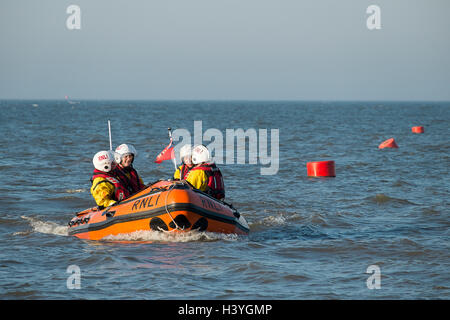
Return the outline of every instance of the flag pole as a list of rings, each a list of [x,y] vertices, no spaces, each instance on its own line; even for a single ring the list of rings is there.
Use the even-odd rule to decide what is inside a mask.
[[[173,142],[172,135],[172,131],[170,130],[172,130],[169,126],[168,131],[168,132],[171,143]],[[173,160],[174,165],[175,169],[175,171],[177,170],[176,155]]]
[[[109,136],[110,150],[112,150],[112,144],[111,129],[110,120],[108,120],[108,126]]]

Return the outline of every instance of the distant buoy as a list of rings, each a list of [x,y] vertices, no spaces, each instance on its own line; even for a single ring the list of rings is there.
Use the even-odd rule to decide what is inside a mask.
[[[424,133],[424,127],[422,126],[415,126],[413,127],[412,128],[412,132],[415,133]]]
[[[394,138],[391,138],[387,140],[380,144],[378,148],[380,149],[387,148],[398,148],[398,145],[396,143]]]
[[[308,162],[307,165],[307,174],[308,176],[317,177],[334,177],[336,176],[335,171],[335,162],[333,161],[319,161],[317,162]]]

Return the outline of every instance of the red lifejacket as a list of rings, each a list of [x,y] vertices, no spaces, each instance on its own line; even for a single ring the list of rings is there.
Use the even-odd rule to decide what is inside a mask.
[[[145,186],[142,184],[137,172],[133,167],[122,168],[118,165],[115,170],[117,171],[117,176],[122,183],[129,192],[131,194],[137,193],[138,191],[142,190]],[[126,174],[126,173],[130,173],[130,179]]]
[[[111,172],[105,172],[94,169],[94,173],[91,179],[92,184],[94,180],[95,179],[100,177],[106,179],[98,183],[97,184],[94,188],[94,190],[96,186],[101,183],[106,183],[108,182],[114,185],[115,189],[114,198],[114,200],[119,201],[120,201],[130,196],[129,192],[124,186],[120,179],[115,175],[114,176],[115,170]]]
[[[205,163],[200,166],[192,168],[190,171],[199,170],[203,170],[206,174],[208,178],[208,187],[205,193],[207,193],[215,198],[220,200],[225,198],[225,189],[224,184],[223,177],[218,167],[213,163]]]

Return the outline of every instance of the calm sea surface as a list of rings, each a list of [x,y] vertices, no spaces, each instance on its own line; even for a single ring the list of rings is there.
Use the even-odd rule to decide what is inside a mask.
[[[424,102],[336,102],[80,101],[77,105],[62,101],[11,101],[0,101],[0,299],[450,299],[449,201],[450,129],[450,103]],[[177,235],[154,232],[128,235],[107,241],[85,241],[67,235],[67,223],[74,213],[94,205],[89,189],[93,155],[100,150],[109,149],[107,119],[111,119],[113,146],[131,142],[139,152],[134,165],[146,183],[172,176],[173,166],[169,161],[158,165],[152,161],[168,143],[167,128],[185,129],[194,135],[194,121],[202,121],[203,132],[213,127],[225,135],[226,129],[267,129],[269,138],[268,150],[270,155],[270,129],[279,129],[279,169],[276,175],[261,175],[260,170],[269,164],[221,164],[227,190],[227,198],[248,221],[251,231],[248,237],[203,233]],[[334,159],[336,166],[336,178],[307,178],[306,162]],[[69,289],[67,268],[72,265],[80,267],[81,289]],[[365,273],[370,265],[377,265],[381,274],[380,289],[368,289],[367,279],[375,274]],[[392,136],[400,148],[378,150],[378,144]],[[411,126],[425,126],[425,134],[412,134]]]

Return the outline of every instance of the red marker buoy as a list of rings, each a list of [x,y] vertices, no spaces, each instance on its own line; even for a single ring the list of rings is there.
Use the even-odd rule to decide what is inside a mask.
[[[308,162],[307,165],[307,174],[308,176],[317,177],[334,177],[336,176],[335,171],[335,162],[333,161],[319,161],[317,162]]]
[[[394,138],[391,138],[387,140],[380,144],[378,148],[380,149],[387,148],[398,148],[398,145],[396,143]]]
[[[422,126],[415,126],[413,127],[412,128],[412,132],[415,133],[424,133],[424,127]]]

